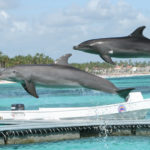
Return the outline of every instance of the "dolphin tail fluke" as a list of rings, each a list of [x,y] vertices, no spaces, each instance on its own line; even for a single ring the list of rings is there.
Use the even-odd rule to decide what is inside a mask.
[[[133,88],[129,88],[125,89],[119,90],[117,92],[119,96],[125,99],[126,99],[126,98],[131,91],[135,89]]]

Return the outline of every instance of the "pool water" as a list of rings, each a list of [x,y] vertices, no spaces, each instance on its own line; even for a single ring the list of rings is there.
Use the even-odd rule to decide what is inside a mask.
[[[114,95],[87,89],[82,88],[80,89],[57,89],[41,88],[37,88],[37,92],[41,98],[37,99],[27,94],[21,86],[20,84],[0,84],[0,110],[10,110],[12,104],[24,104],[26,109],[30,110],[37,109],[40,107],[75,107],[94,106],[124,102],[124,100],[117,95]],[[140,149],[149,150],[150,148],[150,137],[138,136],[128,136],[130,137],[120,136],[109,137],[105,137],[91,138],[85,138],[77,140],[70,140],[54,142],[44,143],[40,143],[21,145],[15,145],[1,146],[0,149],[11,150],[17,149],[22,150],[26,149],[31,150],[35,149],[38,150],[50,150],[48,149],[57,150],[85,150],[83,149],[90,150],[102,150],[106,149],[115,150],[125,150],[129,149],[134,150],[142,150]],[[111,81],[119,88],[124,88],[133,87],[137,89],[134,91],[141,91],[145,99],[146,98],[150,98],[150,76],[142,76],[138,77],[116,78],[108,79]],[[150,118],[150,113],[148,113],[147,117]]]

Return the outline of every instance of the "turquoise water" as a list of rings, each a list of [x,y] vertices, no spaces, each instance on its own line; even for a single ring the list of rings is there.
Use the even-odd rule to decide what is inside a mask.
[[[40,107],[74,107],[93,106],[116,103],[125,101],[117,95],[108,94],[101,92],[96,91],[82,88],[83,89],[64,89],[66,90],[59,89],[37,88],[37,92],[41,98],[37,99],[32,97],[25,92],[21,85],[17,84],[6,84],[4,85],[0,85],[0,110],[10,110],[11,104],[20,103],[25,104],[25,109],[37,109]],[[48,149],[57,150],[75,150],[77,149],[82,150],[86,149],[87,150],[100,150],[104,149],[113,150],[124,150],[128,149],[135,150],[133,149],[139,150],[143,149],[148,150],[150,149],[150,137],[140,137],[136,136],[124,137],[121,136],[117,137],[106,137],[92,138],[88,138],[77,140],[72,140],[55,142],[45,143],[28,144],[24,145],[12,145],[4,146],[0,147],[0,149],[11,150],[17,149],[22,150],[26,149],[31,150],[35,149],[38,150],[50,150]],[[145,99],[146,98],[150,98],[150,76],[143,76],[139,77],[117,78],[109,79],[118,87],[122,88],[133,87],[137,89],[134,91],[141,91]],[[150,114],[146,115],[149,119]]]
[[[134,137],[130,136],[132,137],[119,137],[95,138],[91,138],[76,140],[71,140],[58,142],[42,143],[30,144],[22,145],[18,145],[4,146],[0,147],[1,150],[14,150],[35,150],[33,149],[40,150],[149,150],[150,148],[150,138],[148,137]]]

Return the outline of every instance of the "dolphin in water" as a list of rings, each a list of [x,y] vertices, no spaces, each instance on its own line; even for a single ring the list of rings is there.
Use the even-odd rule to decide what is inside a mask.
[[[93,54],[97,54],[106,62],[114,65],[115,64],[112,60],[111,57],[122,58],[146,58],[150,57],[150,39],[146,38],[143,34],[143,29],[144,31],[145,26],[141,26],[132,32],[130,35],[122,37],[106,38],[94,39],[83,42],[78,45],[73,47],[74,50],[78,50],[89,53]]]
[[[66,55],[61,57],[60,59],[56,60],[55,64],[42,65],[36,64],[38,65],[20,65],[4,69],[4,70],[0,71],[0,79],[17,82],[21,83],[22,87],[31,95],[37,98],[39,97],[37,94],[35,86],[41,86],[53,88],[60,88],[83,87],[100,91],[104,91],[105,92],[118,94],[120,96],[124,98],[126,98],[131,90],[133,90],[133,88],[123,89],[119,89],[113,84],[109,81],[100,77],[94,75],[78,69],[73,67],[72,66],[68,64],[68,58],[72,55],[70,54],[66,54]]]

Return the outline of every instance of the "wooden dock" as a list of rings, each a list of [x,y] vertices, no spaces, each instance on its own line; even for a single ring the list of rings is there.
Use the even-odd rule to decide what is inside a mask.
[[[34,120],[30,121],[20,120],[1,120],[0,123],[0,144],[17,144],[30,143],[39,142],[54,141],[72,139],[77,139],[86,137],[90,137],[95,136],[93,137],[102,136],[117,136],[121,135],[124,136],[128,135],[143,136],[149,136],[150,134],[150,120],[143,120],[76,120],[68,121],[70,120],[54,121]]]

